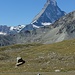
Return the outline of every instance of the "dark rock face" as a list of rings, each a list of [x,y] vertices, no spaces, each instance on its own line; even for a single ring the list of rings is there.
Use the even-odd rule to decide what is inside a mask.
[[[38,26],[42,26],[42,23],[52,23],[59,19],[61,17],[65,15],[65,13],[66,12],[62,11],[61,10],[57,5],[57,4],[56,0],[47,0],[47,1],[40,13],[36,16],[34,18],[31,24],[37,25]]]
[[[2,26],[4,25],[0,25],[0,32],[9,33],[10,27],[5,26],[7,25]]]
[[[26,32],[24,37],[26,37],[25,40],[25,42],[23,43],[32,42],[38,42],[42,43],[47,44],[58,42],[65,40],[66,40],[70,39],[75,38],[75,11],[72,12],[62,17],[56,21],[52,24],[48,26],[44,26],[37,29],[31,31],[29,36],[29,34],[27,34],[28,36],[27,38],[26,36]]]
[[[28,31],[33,30],[33,28],[32,24],[28,24],[30,25],[26,25],[20,32],[24,31]]]

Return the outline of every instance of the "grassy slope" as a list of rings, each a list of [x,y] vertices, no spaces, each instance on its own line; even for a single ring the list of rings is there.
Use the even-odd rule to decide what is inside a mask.
[[[44,72],[51,72],[57,69],[60,69],[62,71],[68,71],[75,70],[75,39],[73,40],[65,41],[53,44],[44,45],[40,44],[32,44],[22,45],[18,45],[3,47],[0,48],[0,72],[39,72],[37,71]],[[15,67],[16,61],[16,57],[19,56],[20,56],[26,61],[25,64],[22,65],[18,67]]]

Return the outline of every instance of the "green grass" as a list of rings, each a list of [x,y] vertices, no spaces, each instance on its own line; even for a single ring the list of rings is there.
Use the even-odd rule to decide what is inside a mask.
[[[35,44],[37,43],[29,44],[21,44],[9,46],[3,47],[0,48],[0,72],[53,72],[57,69],[60,69],[62,72],[75,70],[75,39],[73,40],[69,40],[57,43],[51,44]],[[22,65],[18,67],[15,67],[16,61],[16,57],[17,57],[20,56],[26,61],[25,64]]]

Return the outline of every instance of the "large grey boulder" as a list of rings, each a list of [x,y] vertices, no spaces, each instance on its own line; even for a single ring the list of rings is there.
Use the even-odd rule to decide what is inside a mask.
[[[17,57],[17,61],[16,66],[18,66],[24,64],[26,62],[21,58],[23,57]]]

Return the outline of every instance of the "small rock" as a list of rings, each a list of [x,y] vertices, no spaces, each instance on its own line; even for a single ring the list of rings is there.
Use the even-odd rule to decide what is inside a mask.
[[[42,74],[38,74],[36,75],[40,75]]]
[[[42,70],[42,68],[39,69]]]
[[[56,70],[54,71],[56,72],[60,72],[60,70],[58,69]]]

